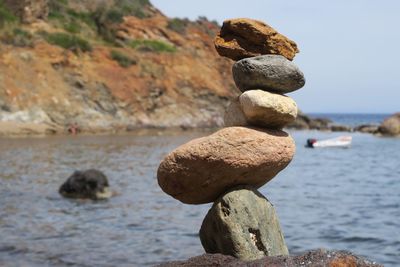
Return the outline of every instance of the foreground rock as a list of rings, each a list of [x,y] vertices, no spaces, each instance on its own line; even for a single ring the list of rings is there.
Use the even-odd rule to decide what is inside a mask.
[[[382,135],[395,136],[400,135],[400,112],[393,115],[388,118],[386,118],[380,126],[379,129],[379,133],[384,134]]]
[[[112,194],[109,188],[108,178],[101,172],[97,170],[91,169],[84,171],[75,171],[59,189],[59,193],[63,196],[68,198],[91,199],[96,200],[101,199],[105,199],[110,198]]]
[[[170,153],[160,164],[157,175],[159,184],[163,191],[184,203],[191,204],[201,204],[215,201],[219,196],[231,188],[238,185],[251,185],[257,188],[265,184],[288,165],[293,157],[295,150],[294,140],[287,133],[277,130],[255,129],[240,127],[227,127],[209,136],[193,140]]]
[[[226,255],[230,255],[243,260],[253,260],[262,258],[266,256],[288,255],[288,250],[286,246],[277,215],[273,206],[265,197],[256,190],[249,187],[233,189],[216,201],[206,216],[202,224],[200,231],[200,237],[202,245],[207,253],[220,253]]]
[[[235,63],[232,68],[233,76],[235,82],[237,86],[242,92],[253,89],[261,89],[267,91],[280,93],[282,94],[291,92],[302,88],[305,84],[305,80],[304,75],[296,65],[282,56],[278,55],[266,55],[243,59]]]
[[[206,254],[188,259],[187,261],[178,261],[157,265],[160,267],[173,267],[177,266],[184,267],[196,266],[209,267],[269,267],[300,267],[298,266],[307,267],[383,267],[383,265],[377,264],[358,256],[357,256],[345,251],[329,251],[321,249],[318,250],[310,251],[298,256],[285,256],[265,257],[259,260],[251,261],[243,261],[230,256],[219,254]]]
[[[260,90],[252,90],[244,92],[239,98],[240,104],[246,119],[251,125],[270,128],[281,128],[288,124],[293,122],[296,118],[298,109],[294,100],[289,97],[271,93]]]
[[[230,58],[234,60],[239,60],[244,58],[257,56],[267,54],[272,54],[281,55],[290,60],[294,59],[295,54],[299,52],[296,43],[284,36],[268,25],[260,21],[243,18],[225,20],[219,34],[215,40],[215,46],[218,53],[222,56]]]

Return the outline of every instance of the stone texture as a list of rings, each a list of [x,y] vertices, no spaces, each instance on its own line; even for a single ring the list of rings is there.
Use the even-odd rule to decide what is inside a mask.
[[[200,237],[202,245],[207,253],[220,253],[226,255],[230,255],[243,260],[253,260],[262,258],[266,256],[288,255],[288,250],[286,246],[277,215],[273,206],[265,197],[256,190],[249,187],[240,187],[230,191],[215,202],[203,221],[200,232]]]
[[[225,20],[220,32],[215,39],[214,43],[217,51],[220,55],[235,60],[239,60],[244,58],[267,54],[276,54],[281,55],[290,60],[294,59],[295,54],[299,52],[296,43],[284,36],[268,25],[263,22],[245,18]]]
[[[253,261],[243,261],[230,256],[219,254],[203,254],[203,255],[191,258],[185,261],[176,261],[158,265],[158,267],[189,267],[193,266],[212,267],[290,267],[369,267],[383,267],[383,265],[375,263],[346,251],[330,251],[322,249],[309,251],[297,256],[279,256],[265,257],[261,259]]]
[[[109,188],[108,178],[100,171],[94,169],[90,169],[85,171],[75,171],[59,189],[59,193],[63,196],[69,198],[89,199],[93,199],[93,200],[110,198],[112,194]]]
[[[384,135],[393,136],[395,136],[400,135],[400,112],[399,112],[385,119],[379,128],[379,132]]]
[[[294,63],[279,55],[266,55],[243,59],[235,63],[232,68],[233,76],[235,82],[238,88],[243,92],[247,90],[260,89],[267,91],[281,93],[288,93],[302,88],[305,84],[305,79],[303,74],[299,68]]]
[[[251,125],[270,128],[281,128],[295,120],[297,115],[297,106],[294,100],[289,97],[260,90],[251,90],[244,93],[238,98],[243,112],[245,115],[246,119]]]
[[[249,125],[246,119],[245,115],[242,110],[238,98],[233,99],[230,104],[226,110],[224,116],[224,125],[225,127],[238,126],[247,126]]]
[[[229,127],[220,130],[209,136],[193,140],[179,147],[168,155],[160,164],[157,175],[159,184],[163,191],[184,203],[191,204],[201,204],[215,201],[218,197],[230,188],[239,185],[250,185],[257,187],[264,185],[289,164],[295,152],[295,145],[293,140],[287,133],[278,130],[256,129],[241,127]]]

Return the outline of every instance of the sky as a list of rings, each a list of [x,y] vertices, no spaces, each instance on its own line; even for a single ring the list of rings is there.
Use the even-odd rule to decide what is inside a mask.
[[[221,24],[225,19],[243,17],[262,20],[283,34],[296,42],[300,50],[293,62],[300,67],[306,78],[306,86],[299,90],[289,94],[297,103],[301,110],[308,113],[392,113],[400,111],[400,50],[400,21],[400,1],[396,0],[291,0],[247,0],[243,1],[231,0],[203,0],[199,1],[177,0],[151,0],[152,4],[162,11],[166,16],[173,17],[188,18],[194,20],[200,16],[205,16],[210,20],[216,20]]]

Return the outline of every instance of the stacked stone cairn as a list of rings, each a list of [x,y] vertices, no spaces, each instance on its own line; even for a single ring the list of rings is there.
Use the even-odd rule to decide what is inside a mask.
[[[296,119],[298,109],[294,100],[284,95],[304,86],[305,80],[301,71],[291,62],[298,50],[295,43],[262,22],[249,19],[232,19],[224,22],[221,30],[215,41],[215,46],[219,54],[237,61],[232,68],[234,81],[242,93],[229,106],[224,117],[226,127],[208,136],[190,141],[169,154],[160,164],[157,175],[159,184],[163,191],[186,204],[201,204],[215,202],[203,221],[200,231],[201,243],[207,253],[219,253],[236,257],[243,260],[253,260],[268,256],[287,255],[288,251],[274,207],[257,189],[272,179],[289,164],[295,154],[295,145],[293,139],[282,128]]]

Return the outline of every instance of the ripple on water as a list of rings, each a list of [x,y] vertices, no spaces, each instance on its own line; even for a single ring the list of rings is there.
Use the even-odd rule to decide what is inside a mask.
[[[203,134],[186,132],[161,136],[151,133],[147,135],[80,137],[73,138],[57,137],[42,139],[0,139],[0,200],[0,265],[36,266],[150,266],[165,261],[184,259],[204,252],[197,234],[203,219],[211,204],[194,206],[184,205],[163,193],[159,188],[155,177],[159,161],[178,145]],[[331,249],[349,250],[391,267],[397,266],[400,261],[400,222],[400,196],[399,192],[400,162],[394,157],[400,149],[400,142],[394,139],[378,138],[369,135],[353,134],[354,147],[347,149],[307,149],[303,147],[304,141],[312,135],[318,138],[328,138],[335,134],[303,131],[292,133],[297,143],[297,153],[291,165],[260,190],[276,206],[290,251],[296,253],[320,247]],[[118,196],[106,201],[99,202],[62,199],[57,192],[59,186],[75,169],[97,168],[105,172]]]

